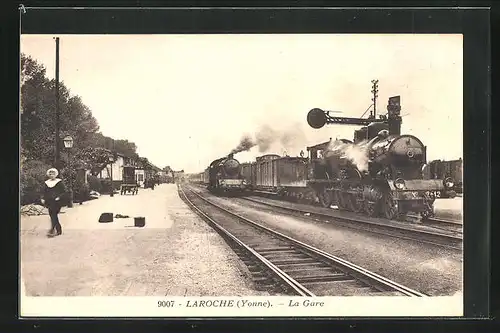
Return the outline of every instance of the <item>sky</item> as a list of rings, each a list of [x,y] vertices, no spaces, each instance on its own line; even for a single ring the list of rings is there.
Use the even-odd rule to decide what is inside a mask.
[[[159,167],[170,166],[176,170],[183,169],[187,172],[202,172],[212,160],[228,154],[245,134],[252,136],[266,126],[272,127],[275,133],[287,133],[287,141],[277,140],[267,152],[295,156],[307,147],[334,138],[353,139],[353,132],[359,126],[327,125],[320,129],[312,129],[306,122],[307,112],[314,107],[338,111],[337,116],[360,117],[371,104],[372,79],[379,79],[377,114],[386,114],[387,97],[401,95],[402,134],[416,135],[427,147],[427,160],[462,158],[463,134],[463,48],[462,35],[429,35],[299,34],[236,35],[21,35],[21,52],[44,64],[49,78],[55,77],[55,37],[60,37],[60,80],[69,88],[71,95],[79,95],[97,120],[104,135],[135,142],[141,155]],[[240,162],[250,161],[264,153],[256,147],[235,156]]]

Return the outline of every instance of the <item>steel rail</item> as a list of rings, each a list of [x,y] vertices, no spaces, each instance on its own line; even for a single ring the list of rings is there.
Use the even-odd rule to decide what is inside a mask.
[[[342,216],[335,216],[330,214],[295,208],[287,207],[246,197],[242,197],[238,198],[241,199],[252,202],[292,212],[304,214],[311,214],[307,217],[310,217],[314,215],[323,218],[331,218],[350,223],[354,222],[355,223],[362,224],[366,226],[370,226],[388,229],[395,231],[435,237],[454,242],[461,242],[463,239],[454,235],[435,232],[428,230],[424,230],[408,229],[403,226],[385,224],[374,221],[373,222],[363,221],[358,219]],[[379,232],[373,230],[361,229],[374,233],[391,236],[403,239],[411,240],[457,250],[461,250],[461,247],[441,243],[437,243],[432,241],[420,238],[416,238]]]
[[[178,188],[185,200],[190,206],[193,209],[202,217],[206,220],[221,233],[253,256],[272,272],[286,285],[296,292],[295,293],[301,296],[315,296],[314,294],[275,265],[256,251],[245,244],[235,236],[198,208],[187,196],[180,185]]]
[[[211,205],[243,221],[276,237],[276,236],[291,243],[296,247],[313,254],[317,257],[335,266],[343,268],[348,271],[350,275],[379,290],[390,290],[397,291],[407,296],[426,297],[427,295],[411,289],[389,279],[363,268],[338,257],[334,256],[314,247],[262,225],[245,217],[231,211],[207,199],[195,191],[192,191],[197,197]]]

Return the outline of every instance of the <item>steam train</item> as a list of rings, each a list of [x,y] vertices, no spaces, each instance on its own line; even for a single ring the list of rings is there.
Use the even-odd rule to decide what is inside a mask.
[[[247,182],[241,174],[241,165],[233,156],[233,154],[230,154],[226,157],[222,157],[211,162],[204,174],[204,179],[208,186],[207,187],[210,192],[217,194],[230,194],[237,195],[243,193],[247,187]]]
[[[400,116],[400,96],[390,97],[387,109],[388,113],[376,119],[373,114],[368,118],[331,117],[328,112],[317,108],[310,110],[306,119],[312,128],[320,128],[327,124],[362,125],[361,129],[354,131],[354,141],[346,139],[330,140],[307,148],[308,157],[293,157],[270,154],[258,157],[255,162],[241,164],[230,155],[213,161],[201,177],[200,181],[207,184],[210,191],[217,193],[225,192],[243,193],[247,190],[302,201],[318,203],[325,207],[336,206],[341,210],[351,211],[374,217],[379,216],[389,219],[403,219],[410,212],[419,213],[424,220],[434,215],[434,202],[437,197],[453,197],[454,180],[446,175],[438,179],[424,179],[424,169],[426,169],[426,147],[416,136],[400,133],[402,120]]]
[[[381,216],[390,219],[403,219],[410,212],[419,213],[424,220],[434,215],[434,202],[437,197],[452,197],[454,182],[449,176],[438,179],[424,179],[423,170],[426,165],[426,146],[414,135],[400,134],[402,120],[400,116],[400,96],[389,98],[388,113],[377,118],[373,115],[366,119],[358,118],[332,117],[328,112],[315,108],[308,113],[307,121],[312,128],[320,128],[328,123],[332,124],[365,125],[354,133],[354,141],[346,139],[332,140],[307,148],[309,157],[282,157],[275,155],[267,155],[257,158],[256,162],[243,165],[243,174],[249,183],[250,190],[301,200],[314,201],[325,207],[335,205],[340,209],[368,215],[372,217]]]

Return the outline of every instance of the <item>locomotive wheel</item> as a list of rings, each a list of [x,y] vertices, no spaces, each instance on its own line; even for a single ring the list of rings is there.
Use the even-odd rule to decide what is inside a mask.
[[[332,203],[332,198],[329,192],[325,189],[318,193],[318,197],[321,205],[326,208],[330,207]]]
[[[350,209],[355,212],[357,213],[362,212],[364,208],[363,206],[363,202],[359,200],[355,194],[350,194],[349,197]]]
[[[365,200],[363,205],[365,213],[370,217],[374,217],[378,216],[379,212],[379,206],[378,202],[370,202],[367,200]]]
[[[403,213],[399,213],[398,211],[398,207],[396,206],[396,202],[391,194],[386,194],[388,195],[384,195],[382,205],[382,212],[384,217],[391,220],[404,220],[407,214]]]
[[[346,210],[345,204],[343,199],[341,191],[335,191],[335,193],[337,200],[337,206],[339,210]]]
[[[338,194],[338,204],[339,210],[345,210],[349,211],[350,210],[349,203],[350,200],[349,199],[348,194],[345,193],[341,191],[339,191]]]
[[[393,196],[390,194],[388,194],[383,196],[382,203],[382,213],[385,218],[392,220],[392,219],[396,219],[397,215],[397,208],[393,199]]]
[[[338,192],[336,191],[331,191],[330,193],[332,200],[332,205],[334,205],[338,207],[339,207],[339,199]]]
[[[303,194],[304,193],[298,193],[296,197],[297,198],[296,202],[299,203],[306,203],[306,200]]]

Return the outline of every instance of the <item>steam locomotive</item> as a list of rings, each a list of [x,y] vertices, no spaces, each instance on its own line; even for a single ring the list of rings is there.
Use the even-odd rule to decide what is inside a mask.
[[[308,186],[313,188],[323,206],[337,205],[339,208],[367,214],[369,216],[382,216],[388,219],[402,219],[409,212],[419,213],[424,219],[434,215],[433,205],[436,197],[446,197],[455,184],[451,178],[437,179],[423,179],[423,171],[426,164],[426,146],[414,135],[401,134],[400,96],[390,97],[387,109],[389,113],[377,119],[373,117],[366,119],[331,117],[328,113],[318,109],[312,109],[308,115],[308,124],[314,128],[319,128],[328,123],[369,124],[354,132],[354,142],[345,139],[325,147],[310,147],[312,168],[312,176]],[[362,153],[360,159],[366,161],[366,168],[361,168],[360,163],[344,152],[349,149],[359,149]],[[320,148],[325,149],[323,158],[319,158],[316,154]],[[348,145],[342,149],[335,148],[342,145]]]
[[[437,197],[451,197],[454,181],[448,177],[440,179],[424,179],[422,171],[426,164],[426,148],[418,138],[412,135],[401,135],[400,100],[398,96],[389,99],[388,114],[377,118],[373,115],[366,119],[358,118],[332,117],[321,109],[312,109],[308,114],[307,121],[312,128],[319,128],[329,123],[356,125],[366,125],[354,132],[354,141],[346,139],[332,140],[307,148],[309,157],[282,157],[270,154],[258,157],[255,162],[242,164],[242,173],[251,191],[278,196],[296,201],[316,202],[325,207],[336,206],[340,209],[365,214],[372,217],[381,216],[390,219],[403,219],[409,211],[418,213],[425,219],[434,215],[433,203]]]
[[[206,172],[208,175],[208,185],[207,187],[210,192],[217,194],[231,194],[235,195],[243,193],[247,187],[247,182],[241,174],[241,165],[233,156],[233,154],[229,154],[228,156],[217,159],[211,162]]]

